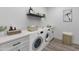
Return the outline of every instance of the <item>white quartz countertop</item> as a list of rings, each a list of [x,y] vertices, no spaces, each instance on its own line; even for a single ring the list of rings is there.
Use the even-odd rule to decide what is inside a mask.
[[[13,35],[7,35],[0,37],[0,44],[8,42],[12,40],[15,40],[24,36],[30,35],[31,34],[42,30],[44,29],[39,29],[39,30],[31,32],[26,30],[22,30],[22,33],[17,34]]]
[[[31,32],[26,31],[28,30],[23,30],[21,33],[13,35],[7,35],[0,37],[0,44],[13,40],[20,38],[27,35],[31,33]]]

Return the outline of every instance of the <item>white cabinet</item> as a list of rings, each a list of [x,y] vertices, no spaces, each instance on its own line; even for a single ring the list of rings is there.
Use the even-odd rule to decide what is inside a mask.
[[[0,51],[21,51],[19,50],[24,51],[30,50],[29,49],[29,35],[25,36],[24,36],[20,38],[16,39],[13,40],[0,45]]]

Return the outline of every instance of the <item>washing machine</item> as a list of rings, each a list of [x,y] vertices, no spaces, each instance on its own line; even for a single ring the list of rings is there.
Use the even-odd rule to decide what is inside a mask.
[[[48,44],[54,37],[54,33],[53,29],[49,28],[47,28],[45,39],[45,43]]]
[[[31,34],[30,35],[30,51],[40,51],[46,46],[45,43],[45,38],[47,29],[42,29],[40,30],[35,32]]]

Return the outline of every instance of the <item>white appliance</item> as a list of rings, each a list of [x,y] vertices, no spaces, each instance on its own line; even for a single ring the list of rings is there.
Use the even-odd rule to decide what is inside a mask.
[[[53,29],[49,28],[48,28],[46,32],[45,41],[46,45],[47,44],[54,38],[54,33]]]
[[[30,34],[30,51],[41,51],[45,46],[45,41],[46,29],[43,29],[34,33]]]

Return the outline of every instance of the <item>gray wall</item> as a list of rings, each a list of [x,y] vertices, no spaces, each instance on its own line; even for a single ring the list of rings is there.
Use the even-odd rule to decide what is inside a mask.
[[[71,32],[73,35],[73,43],[79,44],[79,8],[74,8],[76,7],[72,8],[73,11],[72,16],[72,20],[73,18],[72,22],[66,23],[68,22],[63,22],[63,10],[66,9],[71,9],[69,8],[62,8],[64,7],[60,8],[62,7],[58,7],[56,8],[48,8],[48,18],[47,16],[48,20],[47,18],[49,24],[54,24],[56,26],[55,31],[55,37],[61,39],[62,39],[62,32]]]
[[[0,26],[3,25],[3,26],[7,26],[8,27],[12,25],[12,26],[16,26],[18,28],[23,29],[27,29],[25,28],[29,25],[39,25],[44,23],[41,21],[46,19],[42,19],[34,17],[29,17],[25,14],[28,12],[29,7],[0,7]],[[38,7],[33,7],[34,11],[37,12],[42,13],[46,13],[46,8]]]

